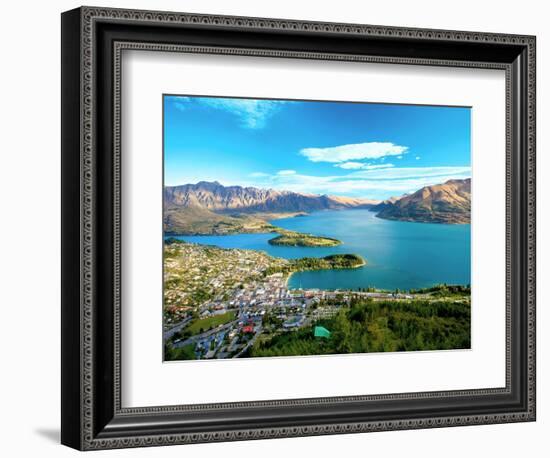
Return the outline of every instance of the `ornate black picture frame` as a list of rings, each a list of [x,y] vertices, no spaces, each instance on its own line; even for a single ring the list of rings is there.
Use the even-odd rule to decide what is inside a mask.
[[[62,444],[83,450],[408,429],[528,421],[535,421],[535,37],[527,36],[268,19],[82,7],[62,14]],[[334,60],[501,69],[506,71],[507,126],[506,301],[506,381],[505,388],[345,397],[133,408],[121,407],[120,298],[120,83],[120,56],[123,49]]]

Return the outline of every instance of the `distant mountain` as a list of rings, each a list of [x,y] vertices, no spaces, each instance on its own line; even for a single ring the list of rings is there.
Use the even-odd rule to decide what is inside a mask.
[[[274,218],[292,215],[298,215],[320,210],[352,208],[371,208],[380,201],[323,195],[307,194],[250,187],[232,186],[224,186],[217,182],[208,182],[202,181],[195,184],[187,184],[179,186],[167,186],[164,190],[164,231],[169,234],[227,234],[241,232],[247,233],[275,231],[275,227],[266,222]]]
[[[471,179],[461,179],[450,180],[445,183],[424,187],[412,194],[390,199],[379,204],[375,209],[379,211],[377,216],[386,219],[422,222],[430,222],[452,224],[465,224],[470,223],[471,199]]]
[[[264,219],[253,216],[219,214],[198,206],[192,207],[176,207],[172,206],[164,209],[163,227],[166,234],[207,235],[222,235],[234,233],[261,233],[272,232],[275,228]]]
[[[402,197],[403,197],[407,194],[404,195],[400,197],[393,196],[381,202],[374,207],[373,208],[379,212],[388,207],[390,207]]]
[[[165,187],[164,194],[164,203],[166,208],[174,207],[185,208],[201,208],[218,213],[299,213],[330,209],[357,208],[368,208],[379,203],[378,201],[334,196],[307,194],[269,189],[261,189],[253,187],[229,186],[224,186],[217,182],[206,182],[202,181],[195,184]]]
[[[470,223],[470,179],[465,180],[450,180],[443,184],[424,187],[412,194],[399,197],[393,197],[382,202],[373,200],[337,196],[309,194],[241,186],[224,186],[217,182],[201,182],[176,186],[167,186],[164,190],[164,231],[169,234],[218,234],[268,232],[278,229],[266,221],[286,216],[306,214],[315,211],[366,208],[378,211],[377,216],[385,219],[453,224]]]

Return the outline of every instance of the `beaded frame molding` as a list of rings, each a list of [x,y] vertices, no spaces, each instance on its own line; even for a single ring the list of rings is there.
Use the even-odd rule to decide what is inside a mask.
[[[361,432],[528,421],[535,419],[535,37],[529,36],[254,18],[82,7],[62,14],[62,444],[84,450]],[[121,55],[124,50],[217,54],[438,66],[501,69],[506,73],[506,384],[505,388],[358,396],[132,408],[121,407],[120,218],[121,139],[120,134]]]

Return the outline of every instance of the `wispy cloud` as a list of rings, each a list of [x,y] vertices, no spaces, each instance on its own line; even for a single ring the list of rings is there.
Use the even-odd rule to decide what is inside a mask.
[[[413,192],[425,186],[446,182],[451,179],[467,178],[471,176],[471,167],[410,167],[404,168],[392,167],[355,170],[346,174],[326,176],[316,176],[297,173],[268,175],[248,184],[252,186],[263,187],[307,193],[345,195],[350,196],[383,199],[395,195]]]
[[[343,162],[345,163],[340,163],[333,165],[336,167],[349,170],[356,170],[360,169],[365,170],[372,170],[376,169],[391,168],[395,165],[390,163],[380,164],[373,164],[358,162]]]
[[[359,169],[363,168],[365,164],[360,162],[349,161],[349,162],[338,163],[333,166],[338,167],[340,167],[339,168],[351,170],[355,169]]]
[[[190,101],[190,98],[185,96],[171,96],[170,98],[173,104],[178,110],[183,111],[187,110],[188,106],[188,102]]]
[[[379,159],[388,156],[396,156],[401,155],[407,152],[408,147],[404,146],[396,145],[390,142],[365,142],[367,143],[348,144],[330,147],[316,148],[304,148],[300,150],[300,154],[304,156],[313,162],[320,162],[339,163],[364,159]]]
[[[281,170],[277,172],[278,177],[279,176],[286,176],[293,175],[297,173],[295,170]]]
[[[347,175],[357,179],[382,180],[393,180],[417,178],[428,178],[437,180],[450,175],[459,177],[466,177],[471,175],[471,167],[467,166],[437,166],[435,167],[396,167],[388,169],[375,169],[367,171],[357,171]],[[442,181],[433,181],[437,183]]]
[[[208,108],[225,111],[237,117],[242,127],[250,129],[260,129],[266,126],[268,119],[278,112],[287,101],[252,99],[230,98],[206,97],[195,97],[175,96],[170,98],[175,107],[183,111],[195,104]]]

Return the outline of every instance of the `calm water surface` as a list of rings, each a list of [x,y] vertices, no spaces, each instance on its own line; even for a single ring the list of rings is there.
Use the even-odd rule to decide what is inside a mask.
[[[341,246],[324,248],[272,246],[267,242],[277,234],[240,234],[221,236],[176,236],[181,240],[220,247],[262,250],[273,256],[282,258],[319,257],[337,253],[356,253],[366,259],[367,265],[357,269],[347,270],[330,270],[295,273],[289,280],[289,288],[354,289],[371,286],[384,289],[406,289],[430,286],[439,283],[470,284],[470,225],[449,225],[393,221],[376,218],[375,213],[367,210],[318,211],[306,216],[272,220],[274,225],[291,230],[336,238],[343,242]]]

